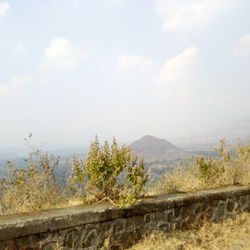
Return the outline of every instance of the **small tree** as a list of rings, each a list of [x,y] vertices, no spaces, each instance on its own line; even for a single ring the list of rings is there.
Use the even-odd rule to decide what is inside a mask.
[[[144,161],[143,156],[139,159],[131,150],[130,148],[124,145],[119,148],[114,137],[111,147],[106,140],[104,145],[100,146],[97,135],[94,140],[90,145],[89,151],[86,160],[79,160],[73,155],[73,161],[71,182],[79,189],[77,194],[83,195],[88,198],[91,195],[98,200],[106,199],[117,200],[120,207],[126,207],[135,203],[138,199],[147,181],[147,176],[144,171]]]

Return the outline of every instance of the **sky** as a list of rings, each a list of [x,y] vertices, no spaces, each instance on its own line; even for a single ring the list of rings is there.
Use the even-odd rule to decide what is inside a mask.
[[[0,148],[23,145],[25,137],[32,133],[33,139],[50,146],[68,147],[86,145],[97,135],[102,139],[110,139],[113,135],[121,142],[129,143],[145,134],[149,134],[167,139],[179,138],[225,126],[232,121],[244,119],[250,116],[250,1],[244,0],[109,0],[0,0]]]

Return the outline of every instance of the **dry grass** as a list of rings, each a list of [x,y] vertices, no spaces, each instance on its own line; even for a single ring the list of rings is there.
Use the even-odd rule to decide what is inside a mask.
[[[223,250],[221,249],[228,250],[232,249],[237,250],[250,250],[250,214],[245,213],[237,216],[235,220],[231,219],[227,219],[222,223],[218,224],[214,223],[207,223],[200,229],[183,232],[179,232],[171,233],[167,235],[160,234],[160,233],[151,235],[132,247],[131,250],[166,250],[164,249],[173,250],[196,250],[200,249]]]
[[[13,214],[27,212],[35,211],[39,210],[66,206],[67,201],[63,195],[58,189],[51,187],[43,189],[37,189],[37,185],[30,184],[23,189],[16,189],[11,192],[7,192],[1,197],[0,202],[0,215],[9,214]],[[26,190],[28,192],[23,192]]]
[[[198,174],[195,174],[191,168],[188,168],[178,167],[172,171],[165,174],[164,175],[159,182],[158,182],[150,189],[148,194],[153,195],[161,193],[184,192],[192,191],[205,188],[206,184],[199,178]]]
[[[150,195],[169,192],[179,192],[177,191],[185,192],[203,189],[207,189],[233,185],[250,185],[250,143],[243,145],[234,146],[225,143],[225,141],[221,141],[220,146],[216,148],[217,157],[215,158],[208,157],[207,159],[202,158],[198,158],[195,165],[188,167],[179,167],[171,172],[165,174],[159,183],[158,183],[149,191]]]
[[[57,185],[55,181],[54,171],[58,164],[58,158],[51,156],[41,150],[37,150],[30,154],[27,160],[27,165],[21,169],[17,169],[10,161],[8,164],[8,173],[6,177],[0,179],[0,214],[13,214],[18,213],[58,207],[66,204],[67,200],[67,196]]]

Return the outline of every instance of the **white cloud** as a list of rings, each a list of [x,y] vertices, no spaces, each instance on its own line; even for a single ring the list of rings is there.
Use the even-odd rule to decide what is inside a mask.
[[[163,29],[170,31],[186,31],[196,27],[205,27],[209,23],[213,21],[222,14],[228,13],[236,6],[237,2],[236,0],[180,0],[176,1],[166,0],[156,0],[156,10],[161,16],[163,23]]]
[[[146,72],[150,71],[153,67],[153,63],[149,60],[141,56],[135,55],[123,55],[119,57],[117,62],[115,66],[115,70],[121,72],[128,72],[132,71],[139,72]]]
[[[194,69],[196,58],[199,50],[195,47],[191,47],[186,49],[178,55],[166,61],[162,67],[156,79],[158,89],[161,94],[170,96],[174,97],[176,95],[183,94],[185,95],[187,91],[191,88],[191,86],[194,82]]]
[[[14,49],[13,49],[11,53],[13,54],[11,55],[19,55],[25,52],[26,48],[25,49],[23,45],[19,45],[19,46]]]
[[[193,75],[192,69],[193,67],[194,61],[199,50],[195,47],[186,48],[183,52],[176,56],[166,61],[162,68],[161,69],[159,74],[157,77],[157,81],[164,84],[177,84],[182,82],[186,82],[191,80]]]
[[[0,17],[5,17],[7,14],[7,12],[10,8],[10,6],[8,2],[6,1],[0,1]]]
[[[12,76],[8,82],[6,83],[0,83],[0,96],[8,96],[13,94],[17,94],[18,95],[22,93],[27,90],[32,82],[34,82],[34,80],[32,77],[25,75],[20,75],[18,76]]]
[[[71,46],[70,42],[66,39],[61,37],[57,37],[57,38],[52,39],[50,43],[50,46],[44,50],[45,62],[44,64],[49,66],[54,65],[58,65],[67,68],[71,68],[75,67],[80,60],[84,58],[85,58],[85,54],[81,48],[78,48]]]
[[[250,34],[249,34],[247,35],[246,35],[241,38],[232,46],[234,54],[237,55],[246,55],[250,54]]]

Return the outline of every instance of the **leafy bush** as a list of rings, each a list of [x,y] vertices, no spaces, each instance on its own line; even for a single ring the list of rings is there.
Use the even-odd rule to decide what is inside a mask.
[[[118,200],[118,205],[123,208],[136,203],[147,181],[147,176],[144,171],[144,161],[142,156],[139,160],[129,147],[123,146],[119,147],[114,138],[111,146],[105,141],[104,145],[101,147],[97,136],[94,141],[90,145],[89,151],[86,160],[79,160],[73,155],[73,163],[72,176],[70,181],[75,187],[81,197],[84,197],[89,200],[91,196],[96,200],[109,199],[112,201]]]

